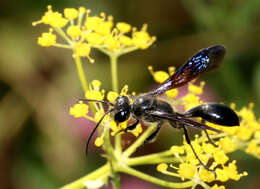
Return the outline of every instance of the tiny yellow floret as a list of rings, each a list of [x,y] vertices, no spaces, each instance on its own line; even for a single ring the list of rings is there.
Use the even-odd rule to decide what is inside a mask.
[[[95,146],[99,147],[103,145],[104,141],[104,139],[100,137],[97,137],[96,141],[95,139]]]
[[[223,137],[225,138],[221,138],[219,141],[219,146],[221,146],[221,147],[224,151],[225,152],[229,153],[234,151],[235,149],[235,143],[231,141],[232,140],[228,137]]]
[[[212,187],[210,188],[213,189],[225,189],[225,186],[219,186],[216,184]]]
[[[169,74],[163,71],[157,71],[155,72],[154,72],[153,76],[155,81],[159,83],[163,83],[169,76]]]
[[[84,117],[89,111],[88,105],[82,103],[84,102],[80,101],[79,103],[74,105],[74,106],[70,108],[70,115],[73,115],[75,117]]]
[[[197,169],[195,165],[190,164],[186,163],[182,163],[179,165],[179,169],[178,172],[182,180],[184,180],[186,178],[191,178],[197,173]]]
[[[66,33],[67,31],[67,34],[71,37],[77,37],[81,35],[81,28],[80,30],[79,26],[72,26],[74,25],[68,27]]]
[[[74,19],[78,17],[78,11],[76,9],[72,8],[65,8],[64,11],[64,16],[68,19]]]
[[[88,30],[92,30],[94,31],[98,28],[99,24],[104,20],[102,18],[95,16],[91,16],[93,17],[87,17],[85,24],[85,25]]]
[[[169,97],[172,98],[176,98],[178,95],[178,89],[172,89],[167,91],[166,92],[165,94]]]
[[[103,100],[104,96],[104,94],[103,94],[99,91],[92,90],[88,90],[85,94],[85,98],[90,99]]]
[[[131,29],[131,25],[128,24],[123,22],[120,22],[116,24],[116,26],[120,32],[124,33],[128,33]]]
[[[75,54],[76,56],[87,57],[89,56],[91,49],[90,45],[86,43],[79,43],[75,45]]]
[[[118,93],[111,91],[109,91],[107,95],[107,98],[109,102],[113,103],[118,96]]]
[[[44,47],[48,47],[53,45],[56,44],[56,35],[51,33],[52,32],[47,32],[49,33],[42,33],[42,36],[38,38],[38,44]]]
[[[210,183],[211,182],[215,180],[215,176],[212,172],[207,170],[203,168],[203,169],[200,170],[199,174],[200,178],[202,181]]]
[[[157,171],[160,172],[165,172],[167,170],[168,166],[166,163],[162,163],[157,166]]]
[[[119,36],[119,41],[122,45],[129,46],[133,45],[132,39],[129,37],[124,35],[120,35],[122,36]]]
[[[226,155],[223,151],[219,151],[217,152],[213,155],[216,162],[220,164],[225,164],[229,159],[228,155],[227,157]]]
[[[103,43],[104,39],[105,38],[101,35],[97,33],[93,32],[90,33],[89,32],[86,36],[86,39],[88,42],[89,43],[92,45],[101,45]]]

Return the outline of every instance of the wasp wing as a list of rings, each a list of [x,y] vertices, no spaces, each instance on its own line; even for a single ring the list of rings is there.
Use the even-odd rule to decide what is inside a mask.
[[[180,68],[171,76],[165,81],[161,84],[155,89],[148,94],[154,95],[158,95],[165,92],[166,91],[171,89],[180,87],[186,84],[190,81],[196,78],[201,74],[216,68],[220,65],[225,54],[225,47],[224,47],[220,45],[216,45],[216,46],[209,47],[202,50],[193,56]]]
[[[198,129],[206,130],[210,130],[216,132],[221,133],[222,131],[206,125],[186,118],[184,116],[177,114],[169,113],[158,111],[146,111],[148,114],[158,118],[170,120],[183,123],[183,124],[188,126],[191,127]]]

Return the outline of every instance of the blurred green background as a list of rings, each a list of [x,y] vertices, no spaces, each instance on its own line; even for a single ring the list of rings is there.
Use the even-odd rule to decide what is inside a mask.
[[[1,2],[0,11],[0,133],[0,189],[50,189],[59,187],[78,178],[102,165],[105,161],[100,155],[101,150],[93,147],[87,160],[84,153],[85,143],[89,131],[85,120],[75,119],[68,115],[70,106],[83,96],[76,70],[70,51],[51,47],[44,48],[37,45],[37,37],[43,32],[49,31],[47,27],[42,25],[33,28],[31,23],[40,19],[46,10],[47,5],[51,4],[54,10],[62,12],[64,8],[84,6],[92,10],[92,15],[102,12],[113,15],[115,22],[123,21],[140,28],[144,22],[148,24],[148,33],[157,36],[157,41],[148,50],[135,52],[121,57],[119,61],[119,71],[120,87],[127,83],[131,91],[144,92],[150,89],[154,82],[147,69],[147,65],[153,65],[156,70],[167,70],[168,66],[180,66],[193,54],[200,49],[216,44],[221,44],[227,47],[227,54],[224,63],[219,70],[209,73],[201,78],[207,81],[205,92],[211,94],[208,99],[222,101],[228,104],[235,101],[239,109],[250,102],[254,102],[256,115],[260,117],[260,14],[260,0],[175,0],[150,1],[146,0],[69,0],[35,1],[31,0],[23,1],[10,0]],[[241,152],[235,152],[230,156],[238,161],[239,172],[248,171],[249,175],[236,182],[231,180],[226,184],[227,188],[260,188],[260,162],[254,158]],[[98,52],[94,51],[90,54],[95,60],[95,64],[90,64],[84,59],[88,80],[98,79],[102,81],[102,86],[109,91],[111,87],[108,58]],[[170,127],[164,127],[155,143],[147,145],[138,154],[149,153],[167,149],[172,145],[181,142],[181,132],[173,130],[168,135],[166,131]],[[143,183],[138,180],[122,175],[123,188],[133,187],[142,188],[161,188]],[[150,174],[157,174],[154,166],[142,169]]]

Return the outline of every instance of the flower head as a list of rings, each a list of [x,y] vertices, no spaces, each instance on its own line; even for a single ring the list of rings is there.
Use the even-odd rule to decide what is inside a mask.
[[[74,56],[87,57],[91,62],[95,62],[90,56],[90,52],[93,47],[107,54],[112,53],[119,55],[139,49],[146,49],[155,41],[155,37],[151,37],[147,30],[147,25],[145,25],[139,30],[127,23],[123,22],[115,23],[112,16],[108,16],[104,13],[101,13],[98,17],[97,15],[93,16],[90,15],[91,11],[87,10],[83,7],[79,7],[79,9],[71,8],[65,8],[63,14],[57,11],[53,11],[51,6],[48,6],[48,9],[39,21],[33,22],[34,26],[41,23],[50,26],[58,35],[64,39],[68,43],[56,43],[56,34],[48,33],[43,33],[41,37],[39,37],[38,42],[43,47],[54,46],[67,48],[73,50]]]

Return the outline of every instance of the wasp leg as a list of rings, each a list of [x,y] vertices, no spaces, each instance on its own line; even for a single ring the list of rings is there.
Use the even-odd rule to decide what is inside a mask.
[[[124,129],[122,129],[116,132],[115,135],[116,135],[122,132],[126,132],[129,131],[134,130],[139,123],[141,121],[137,120],[136,121],[136,122]]]
[[[210,138],[208,133],[206,129],[203,129],[203,130],[205,133],[208,139],[208,142],[212,144],[213,146],[218,147],[211,138]],[[201,123],[205,124],[205,120],[201,120]]]
[[[185,126],[183,125],[184,132],[185,136],[185,138],[187,142],[190,146],[195,156],[203,167],[207,170],[212,172],[215,176],[216,179],[216,172],[213,170],[208,168],[199,158],[194,148],[191,143],[188,133],[188,132]]]
[[[151,142],[155,139],[161,127],[162,123],[162,121],[159,121],[155,130],[154,132],[153,130],[153,132],[150,136],[145,139],[144,144]]]

